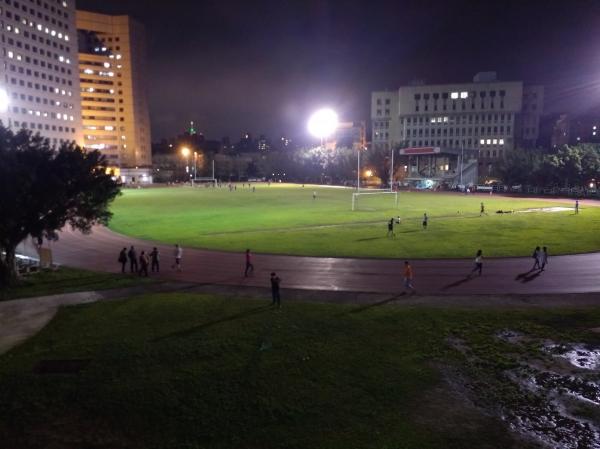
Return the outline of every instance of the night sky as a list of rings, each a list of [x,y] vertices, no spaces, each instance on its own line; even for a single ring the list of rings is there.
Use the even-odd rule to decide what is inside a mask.
[[[394,89],[415,79],[436,83],[469,81],[477,71],[496,70],[501,79],[545,84],[547,97],[546,111],[580,112],[600,104],[600,1],[585,0],[505,1],[344,1],[176,0],[164,1],[132,0],[77,0],[78,8],[107,13],[130,14],[146,25],[148,35],[150,99],[154,141],[180,133],[191,119],[208,138],[218,139],[228,135],[235,141],[246,131],[275,138],[281,136],[304,137],[307,117],[314,108],[323,105],[335,107],[343,120],[368,120],[371,90]]]

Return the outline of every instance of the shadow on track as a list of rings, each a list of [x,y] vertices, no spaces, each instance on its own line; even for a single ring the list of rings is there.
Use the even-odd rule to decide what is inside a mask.
[[[378,302],[362,306],[345,313],[338,315],[340,316],[349,315],[363,312],[373,308],[385,305],[391,303],[396,300],[404,296],[409,295],[405,292],[402,293]]]
[[[442,286],[442,291],[444,291],[457,287],[470,281],[474,278],[469,274],[463,278],[456,281],[443,287]]]

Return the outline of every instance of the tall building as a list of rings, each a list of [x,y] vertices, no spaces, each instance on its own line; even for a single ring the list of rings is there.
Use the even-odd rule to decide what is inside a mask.
[[[149,108],[147,100],[146,67],[146,45],[144,26],[127,16],[113,16],[82,11],[77,11],[76,20],[79,44],[79,69],[81,89],[81,105],[85,147],[102,151],[107,157],[110,164],[125,182],[151,182],[151,142]]]
[[[4,0],[0,9],[2,24],[0,31],[3,46],[0,85],[0,121],[14,129],[26,128],[47,138],[55,145],[68,141],[81,142],[79,79],[77,65],[77,46],[74,2],[70,1],[45,0],[27,1]]]
[[[371,112],[373,146],[383,148],[432,147],[444,149],[462,149],[477,150],[480,158],[494,160],[501,156],[505,150],[514,148],[519,145],[533,145],[539,136],[539,122],[543,107],[543,86],[524,86],[522,81],[506,82],[497,80],[495,72],[484,72],[476,75],[472,83],[437,85],[416,85],[404,86],[395,91],[378,91],[372,93]]]

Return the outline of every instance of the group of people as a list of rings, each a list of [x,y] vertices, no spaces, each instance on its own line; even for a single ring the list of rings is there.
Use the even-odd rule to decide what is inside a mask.
[[[538,245],[533,252],[532,257],[534,260],[534,264],[532,268],[532,271],[539,269],[540,271],[544,271],[546,266],[548,262],[548,253],[546,245],[541,250]]]
[[[160,273],[160,253],[157,247],[154,247],[151,252],[141,251],[139,256],[133,244],[128,250],[125,246],[120,252],[118,257],[118,261],[121,265],[121,272],[124,273],[126,272],[127,263],[129,262],[130,272],[132,274],[138,274],[145,277],[149,277],[149,268],[152,273]],[[172,268],[181,271],[182,248],[177,244],[174,251],[175,262],[172,266]]]

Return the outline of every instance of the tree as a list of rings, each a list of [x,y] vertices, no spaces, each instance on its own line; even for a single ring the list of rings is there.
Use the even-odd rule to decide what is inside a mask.
[[[542,157],[540,153],[533,150],[515,149],[504,154],[504,158],[501,160],[496,169],[497,173],[504,183],[508,185],[523,184],[527,184],[531,183],[533,177],[542,162]]]
[[[63,144],[56,152],[50,145],[50,141],[23,129],[15,133],[0,124],[0,285],[10,284],[16,279],[15,254],[17,245],[28,237],[57,239],[57,232],[68,225],[87,234],[95,224],[107,224],[112,215],[108,209],[109,204],[120,192],[120,188],[108,173],[105,159],[98,151],[86,152],[73,144]]]

